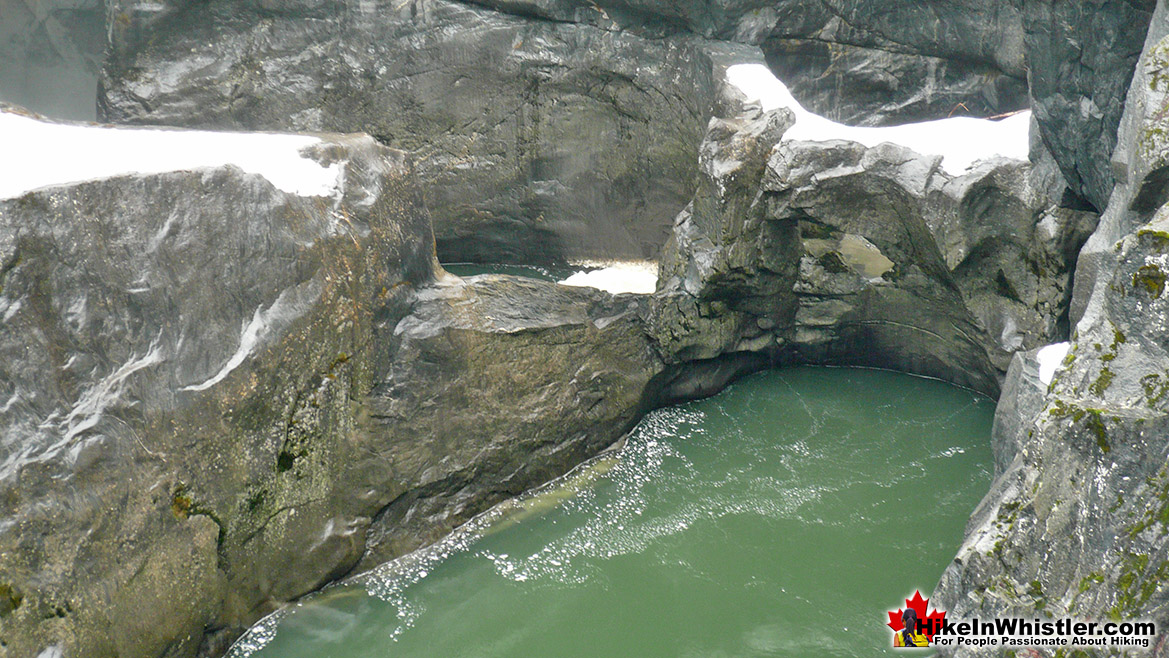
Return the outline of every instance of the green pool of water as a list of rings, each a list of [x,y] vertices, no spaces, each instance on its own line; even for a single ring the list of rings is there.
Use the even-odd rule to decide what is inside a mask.
[[[358,583],[331,589],[264,622],[236,644],[235,657],[622,657],[867,656],[893,652],[886,614],[919,588],[927,597],[960,542],[965,521],[990,483],[992,401],[940,382],[880,371],[799,368],[752,375],[712,398],[654,412],[639,425],[618,457],[601,457],[555,486],[485,516],[433,548],[386,565]]]

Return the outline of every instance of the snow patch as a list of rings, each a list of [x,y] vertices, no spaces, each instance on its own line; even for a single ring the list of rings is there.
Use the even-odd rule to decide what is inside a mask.
[[[1036,356],[1039,364],[1039,379],[1044,384],[1050,384],[1058,367],[1059,367],[1066,356],[1070,348],[1070,343],[1066,342],[1062,342],[1045,346],[1039,350]]]
[[[333,196],[339,188],[343,171],[341,162],[325,166],[302,155],[304,149],[322,143],[320,138],[307,135],[217,132],[151,128],[119,128],[51,123],[0,110],[0,140],[4,145],[5,158],[0,162],[0,199],[14,197],[35,189],[135,173],[147,174],[235,165],[246,172],[261,175],[281,191],[302,196]]]
[[[656,263],[647,261],[634,261],[632,262],[615,262],[599,269],[588,271],[580,271],[559,282],[560,284],[581,287],[591,287],[615,294],[625,293],[649,294],[655,292],[658,275]]]
[[[1028,159],[1029,142],[1028,137],[1031,112],[1027,110],[998,121],[961,117],[884,127],[860,127],[844,125],[815,114],[802,107],[786,87],[764,64],[735,64],[726,70],[727,81],[747,96],[749,102],[759,102],[765,112],[784,106],[793,112],[796,122],[784,135],[782,139],[813,141],[844,140],[856,142],[870,148],[885,142],[901,145],[922,154],[943,156],[942,167],[950,175],[961,175],[978,160],[999,156],[1020,160]]]

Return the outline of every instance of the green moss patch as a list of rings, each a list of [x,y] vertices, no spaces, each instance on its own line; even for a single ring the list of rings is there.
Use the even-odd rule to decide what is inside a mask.
[[[1132,276],[1132,284],[1135,289],[1143,288],[1149,294],[1152,299],[1159,299],[1164,291],[1166,279],[1165,273],[1156,265],[1144,265]]]
[[[6,583],[0,583],[0,618],[6,617],[21,606],[24,598],[22,593],[16,586]]]

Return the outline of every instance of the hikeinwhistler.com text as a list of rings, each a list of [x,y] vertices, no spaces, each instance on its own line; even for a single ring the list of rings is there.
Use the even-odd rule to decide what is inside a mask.
[[[988,620],[974,619],[960,621],[934,620],[920,624],[925,631],[934,630],[933,645],[941,647],[1039,647],[1134,647],[1147,648],[1152,646],[1157,634],[1156,623],[1149,621],[1090,621],[1065,618],[1055,619],[996,618]]]

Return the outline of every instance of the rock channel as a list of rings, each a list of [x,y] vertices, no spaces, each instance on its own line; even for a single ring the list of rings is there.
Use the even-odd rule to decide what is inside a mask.
[[[1169,234],[1164,183],[1165,8],[1142,0],[1086,9],[1064,3],[870,2],[699,2],[535,0],[268,3],[109,0],[110,47],[99,94],[102,117],[122,123],[323,133],[278,162],[333,172],[324,189],[290,189],[268,173],[230,162],[86,176],[8,193],[0,204],[0,656],[216,656],[257,617],[329,582],[432,541],[488,506],[551,478],[618,440],[648,408],[715,392],[742,371],[794,363],[879,366],[933,376],[1002,397],[995,426],[997,476],[936,596],[954,614],[1145,616],[1165,623],[1165,466],[1164,253]],[[967,167],[901,145],[801,137],[802,108],[776,103],[737,80],[735,71],[778,69],[809,45],[856,81],[893,68],[879,83],[904,94],[865,120],[866,101],[815,90],[815,76],[794,79],[819,112],[876,126],[962,102],[990,113],[1017,109],[1024,78],[1035,113],[1031,161],[990,157]],[[582,257],[661,258],[661,277],[653,295],[616,294],[501,276],[451,277],[435,256],[454,259],[553,262]],[[1050,382],[1038,378],[1037,347],[1069,339],[1070,351]],[[923,91],[940,82],[953,93],[937,100]]]

